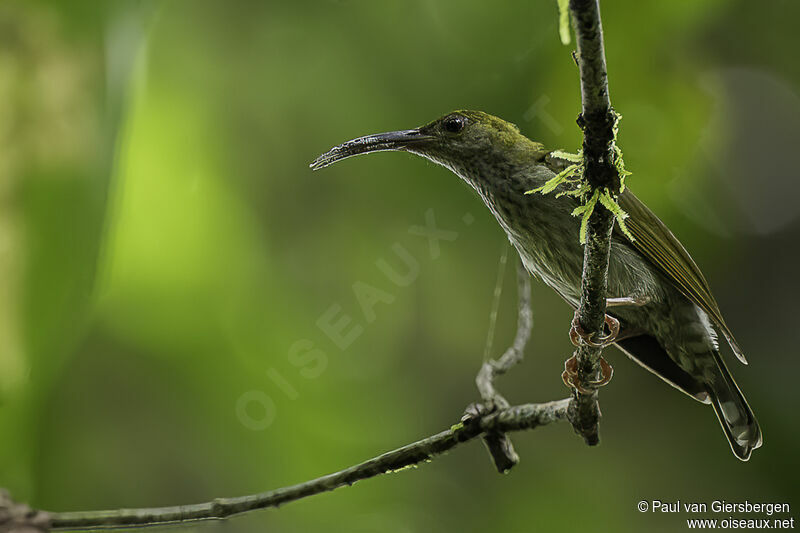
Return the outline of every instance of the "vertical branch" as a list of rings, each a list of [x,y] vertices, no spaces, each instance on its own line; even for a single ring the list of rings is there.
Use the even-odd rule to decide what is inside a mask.
[[[577,41],[577,58],[580,71],[582,102],[582,112],[577,122],[584,132],[583,149],[585,178],[593,190],[607,188],[615,194],[619,189],[619,174],[615,166],[614,141],[617,116],[610,104],[599,0],[570,0],[569,5]],[[581,300],[577,315],[581,328],[591,336],[600,337],[603,333],[606,306],[607,278],[610,253],[610,244],[614,221],[612,213],[598,204],[588,222],[581,290]],[[570,410],[570,421],[590,446],[599,442],[598,426],[600,414],[596,389],[587,394],[574,390],[575,401]],[[576,351],[579,379],[583,384],[598,380],[602,347],[580,346]]]

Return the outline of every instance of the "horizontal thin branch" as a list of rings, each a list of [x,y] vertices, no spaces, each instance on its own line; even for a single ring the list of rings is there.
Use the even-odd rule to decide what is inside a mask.
[[[295,485],[253,495],[229,498],[219,498],[209,502],[189,505],[167,507],[80,512],[49,512],[49,527],[53,529],[75,529],[139,527],[203,520],[217,520],[256,510],[274,507],[380,475],[393,472],[425,462],[464,443],[490,432],[507,432],[531,429],[567,418],[567,411],[572,400],[568,399],[540,404],[527,404],[506,408],[478,418],[468,418],[447,430],[334,473]]]

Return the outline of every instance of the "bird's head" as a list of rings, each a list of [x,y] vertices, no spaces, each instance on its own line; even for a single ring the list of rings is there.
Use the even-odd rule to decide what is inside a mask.
[[[533,142],[521,134],[515,125],[481,111],[458,110],[418,128],[364,136],[344,143],[319,156],[310,166],[315,171],[352,156],[379,151],[406,151],[422,156],[448,168],[475,186],[486,185],[479,182],[503,175],[514,167],[521,167],[542,159],[545,153],[541,144]]]

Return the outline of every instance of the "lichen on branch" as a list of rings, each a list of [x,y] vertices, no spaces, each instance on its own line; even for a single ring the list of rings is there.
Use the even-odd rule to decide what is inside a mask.
[[[619,177],[619,188],[616,192],[608,187],[593,188],[586,176],[586,167],[583,151],[579,150],[576,154],[558,150],[551,152],[550,157],[572,163],[542,186],[525,192],[525,194],[548,194],[556,191],[556,197],[569,196],[578,198],[581,204],[572,211],[572,215],[581,218],[579,240],[580,244],[586,244],[588,222],[598,202],[613,214],[616,222],[625,235],[632,241],[635,240],[624,222],[628,215],[618,204],[618,195],[625,191],[625,178],[633,173],[626,171],[621,151],[616,142],[618,131],[618,123],[622,116],[613,111],[615,119],[611,144],[612,163]]]

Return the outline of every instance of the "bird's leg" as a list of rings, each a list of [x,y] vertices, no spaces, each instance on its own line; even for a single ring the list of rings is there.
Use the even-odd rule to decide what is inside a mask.
[[[605,315],[605,325],[609,328],[609,333],[595,340],[593,334],[587,334],[580,325],[578,311],[576,310],[571,326],[569,335],[572,342],[575,346],[588,346],[596,348],[602,348],[616,341],[620,331],[620,324],[619,320],[609,315]],[[579,381],[577,359],[574,355],[565,362],[565,368],[561,378],[568,387],[574,388],[584,395],[592,392]],[[606,307],[634,306],[639,307],[649,303],[649,297],[645,296],[610,298],[606,300]],[[594,381],[590,381],[584,384],[594,388],[606,385],[611,379],[613,375],[613,367],[601,356],[599,360],[601,372],[601,379]]]
[[[580,394],[591,394],[591,390],[606,385],[611,379],[613,375],[613,367],[601,356],[599,360],[601,375],[600,379],[583,383],[579,378],[577,357],[574,355],[565,362],[565,369],[562,375],[562,379],[567,387],[576,389]],[[601,348],[613,343],[619,333],[620,323],[618,319],[605,314],[605,323],[609,329],[609,333],[596,340],[592,339],[593,335],[589,335],[584,331],[579,322],[578,311],[576,310],[570,330],[570,339],[575,346],[587,346]]]
[[[641,295],[639,296],[633,296],[614,298],[608,298],[606,301],[606,307],[620,307],[625,306],[640,307],[650,303],[650,297],[645,295]]]

